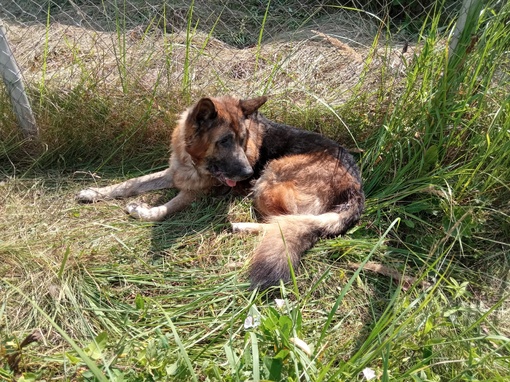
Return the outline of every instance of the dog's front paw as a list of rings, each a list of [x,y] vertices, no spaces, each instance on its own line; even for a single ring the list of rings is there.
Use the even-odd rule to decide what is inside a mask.
[[[82,190],[75,196],[75,200],[79,202],[88,203],[95,202],[101,199],[102,199],[101,195],[99,192],[92,188]]]
[[[130,202],[126,207],[126,212],[132,217],[140,220],[147,221],[151,221],[155,220],[151,212],[151,207],[146,204],[147,203],[135,202]]]

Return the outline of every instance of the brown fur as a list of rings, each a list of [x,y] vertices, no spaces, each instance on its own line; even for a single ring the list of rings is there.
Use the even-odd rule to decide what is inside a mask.
[[[155,221],[163,219],[189,205],[199,194],[208,193],[219,187],[229,186],[236,188],[250,187],[253,193],[254,205],[266,223],[233,223],[234,232],[264,232],[264,236],[251,261],[250,276],[253,287],[265,288],[290,279],[290,265],[297,270],[302,253],[311,247],[319,238],[340,235],[358,221],[364,206],[364,200],[359,171],[350,154],[336,143],[320,135],[269,121],[257,112],[258,108],[266,102],[266,96],[242,101],[232,97],[204,98],[183,113],[172,135],[172,152],[169,169],[134,179],[112,186],[82,190],[76,197],[81,201],[94,201],[135,195],[151,190],[174,187],[180,191],[177,196],[162,206],[151,207],[134,203],[128,205],[127,210],[132,216],[145,220]]]

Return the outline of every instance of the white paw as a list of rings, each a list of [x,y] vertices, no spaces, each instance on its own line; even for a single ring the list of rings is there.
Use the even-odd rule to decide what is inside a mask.
[[[263,231],[267,228],[267,224],[257,223],[243,222],[239,222],[241,223],[231,223],[233,233],[258,233]]]
[[[137,202],[130,202],[126,207],[126,212],[132,217],[144,221],[150,221],[154,222],[163,220],[164,216],[161,212],[159,207],[151,207],[145,203]]]
[[[147,204],[139,202],[130,202],[126,207],[126,212],[131,216],[138,219],[143,220],[149,220],[150,214],[150,208]]]
[[[80,202],[93,202],[97,201],[101,199],[101,194],[94,189],[93,188],[90,188],[82,190],[77,194],[76,193],[75,199]]]

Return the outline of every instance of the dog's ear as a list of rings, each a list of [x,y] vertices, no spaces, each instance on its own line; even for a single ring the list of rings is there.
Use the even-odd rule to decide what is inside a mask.
[[[215,120],[217,116],[217,111],[215,106],[213,102],[210,98],[201,98],[198,102],[193,109],[190,116],[192,121],[197,124],[199,130],[203,126],[207,126],[207,122]]]
[[[239,105],[242,111],[245,116],[249,116],[255,112],[267,101],[268,97],[266,96],[261,96],[256,98],[245,100],[241,100],[239,101]]]

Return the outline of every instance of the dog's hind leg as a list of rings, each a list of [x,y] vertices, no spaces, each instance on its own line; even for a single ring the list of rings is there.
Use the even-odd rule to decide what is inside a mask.
[[[178,195],[165,204],[160,206],[150,207],[143,203],[132,202],[127,205],[126,210],[132,217],[146,221],[159,221],[163,220],[168,216],[185,208],[193,202],[196,197],[196,193],[188,191],[180,191]]]
[[[245,233],[254,234],[262,232],[268,228],[270,224],[261,223],[242,222],[238,223],[231,223],[233,233]]]
[[[107,200],[132,196],[140,194],[145,192],[173,187],[173,183],[170,168],[162,171],[131,179],[124,182],[109,186],[100,188],[88,188],[80,191],[76,196],[76,200],[83,202],[95,202],[101,200]]]

